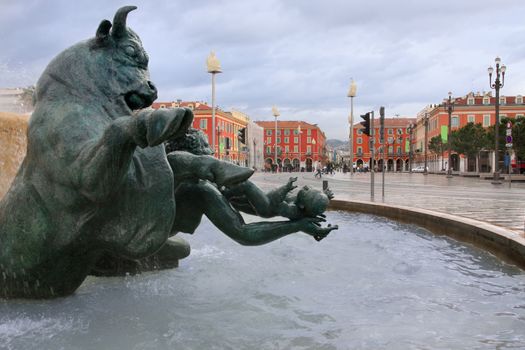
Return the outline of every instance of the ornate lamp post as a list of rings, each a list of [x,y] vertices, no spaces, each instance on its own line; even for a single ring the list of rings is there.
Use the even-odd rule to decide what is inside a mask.
[[[489,77],[489,86],[495,90],[496,97],[495,98],[495,126],[494,130],[495,134],[495,158],[494,175],[493,179],[492,184],[502,184],[499,180],[499,151],[498,147],[499,127],[500,120],[499,115],[499,91],[504,85],[504,80],[506,68],[505,64],[500,66],[501,60],[498,56],[495,60],[496,66],[496,75],[494,83],[492,83],[492,75],[494,71],[491,65],[488,69]]]
[[[218,143],[218,151],[215,153],[217,158],[220,159],[221,159],[222,151],[220,147],[221,132],[222,130],[219,124],[218,126],[217,124],[216,131]]]
[[[215,75],[222,72],[219,60],[218,60],[213,51],[211,51],[206,61],[207,65],[207,70],[212,76],[212,144],[212,148],[217,155],[217,148],[215,133],[216,128],[215,109]]]
[[[398,138],[397,137],[397,141],[400,147],[397,153],[398,159],[401,158],[402,165],[400,169],[395,169],[398,171],[402,172],[404,165],[404,161],[402,157],[402,138],[400,134]],[[396,139],[394,136],[394,151],[395,149],[395,145]],[[397,167],[397,164],[396,165]]]
[[[275,118],[275,123],[274,148],[275,152],[274,156],[274,160],[276,167],[276,173],[278,169],[277,156],[277,119],[280,114],[276,106],[273,106],[272,109],[272,113]]]
[[[311,142],[313,146],[312,153],[312,159],[316,160],[314,156],[317,150],[316,147],[316,143],[315,138],[314,140],[313,137]],[[318,151],[317,153],[317,161],[315,162],[319,163],[320,162],[319,157]]]
[[[447,142],[448,161],[447,178],[452,178],[451,155],[451,123],[452,113],[454,109],[454,102],[455,102],[452,98],[452,93],[448,91],[448,100],[446,101],[446,105],[445,107],[448,113],[448,121]]]
[[[424,164],[424,170],[423,174],[426,175],[428,175],[427,167],[428,163],[427,159],[428,139],[428,112],[425,112],[424,123],[425,138],[425,142],[424,157],[425,157]]]
[[[409,133],[409,172],[412,173],[412,134],[414,129],[414,125],[411,123],[410,123],[407,128],[407,130]]]
[[[300,173],[301,169],[301,140],[302,142],[301,137],[302,132],[301,129],[301,125],[298,125],[297,131],[298,129],[299,146],[299,168],[298,170]]]
[[[354,152],[353,145],[353,135],[354,131],[353,124],[353,99],[356,95],[357,86],[353,79],[352,79],[349,90],[347,96],[350,97],[351,105],[351,110],[349,118],[350,129],[349,142],[350,164],[350,169],[351,175],[352,177],[354,172],[353,165]]]

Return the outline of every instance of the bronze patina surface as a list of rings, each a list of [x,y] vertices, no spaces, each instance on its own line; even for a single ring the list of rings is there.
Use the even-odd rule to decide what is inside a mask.
[[[178,260],[189,254],[189,246],[182,240],[167,240],[178,232],[193,233],[204,214],[224,233],[241,244],[257,245],[266,243],[294,232],[303,231],[320,240],[337,226],[320,227],[329,194],[304,189],[292,200],[285,199],[293,187],[293,181],[270,193],[264,193],[247,181],[253,170],[226,163],[204,154],[177,149],[167,155],[163,142],[175,138],[189,138],[189,130],[193,117],[191,110],[182,108],[156,110],[148,109],[157,96],[157,89],[149,79],[148,58],[137,35],[126,26],[126,15],[136,7],[126,6],[116,12],[113,22],[102,20],[94,37],[68,48],[51,61],[37,83],[34,112],[29,122],[27,154],[9,190],[0,203],[0,296],[7,298],[47,298],[69,295],[77,289],[89,273],[113,274],[128,270],[137,271],[133,263],[155,258],[163,267],[176,266]],[[284,215],[291,219],[283,221],[245,224],[239,210],[267,216]],[[319,201],[319,208],[312,208],[311,198]],[[116,266],[123,261],[132,264]]]

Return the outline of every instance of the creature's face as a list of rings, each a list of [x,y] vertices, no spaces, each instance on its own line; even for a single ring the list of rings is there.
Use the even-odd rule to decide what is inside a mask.
[[[157,97],[157,89],[149,79],[148,62],[149,58],[143,47],[139,37],[130,29],[125,24],[127,13],[136,8],[130,6],[119,9],[115,17],[113,25],[107,20],[102,21],[98,28],[96,36],[90,43],[90,48],[92,60],[95,64],[95,74],[101,70],[105,76],[96,83],[106,92],[116,98],[123,97],[128,107],[133,110],[149,107]]]
[[[306,216],[316,216],[323,213],[327,208],[329,203],[329,199],[327,195],[323,192],[316,189],[310,188],[309,186],[305,186],[299,190],[297,194],[296,205],[302,210],[303,210]]]

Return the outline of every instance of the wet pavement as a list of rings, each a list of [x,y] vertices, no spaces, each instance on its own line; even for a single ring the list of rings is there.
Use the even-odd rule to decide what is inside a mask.
[[[259,172],[252,175],[252,180],[264,189],[270,189],[286,182],[289,176],[298,176],[298,185],[311,185],[318,188],[322,188],[322,180],[328,180],[330,187],[334,193],[336,199],[370,201],[432,210],[469,218],[486,222],[518,232],[524,233],[525,217],[525,182],[513,182],[509,189],[509,183],[505,182],[500,185],[494,185],[488,180],[456,176],[450,179],[443,175],[414,173],[385,173],[385,183],[384,198],[382,194],[382,173],[375,173],[374,199],[370,195],[370,173],[345,174],[336,172],[332,175],[323,175],[322,179],[316,179],[312,173],[284,173],[276,174]]]

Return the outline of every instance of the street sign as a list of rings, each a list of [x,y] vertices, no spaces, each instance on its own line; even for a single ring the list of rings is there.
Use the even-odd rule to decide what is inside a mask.
[[[507,136],[511,136],[512,134],[512,129],[506,129],[506,134]]]
[[[506,142],[508,143],[512,143],[513,141],[513,140],[512,136],[508,135],[510,136],[506,136]]]
[[[506,143],[506,147],[508,148],[512,148],[513,146],[513,144],[511,143]]]
[[[507,126],[506,124],[507,128],[507,129],[511,129],[512,127],[512,123],[511,122],[507,122]]]

